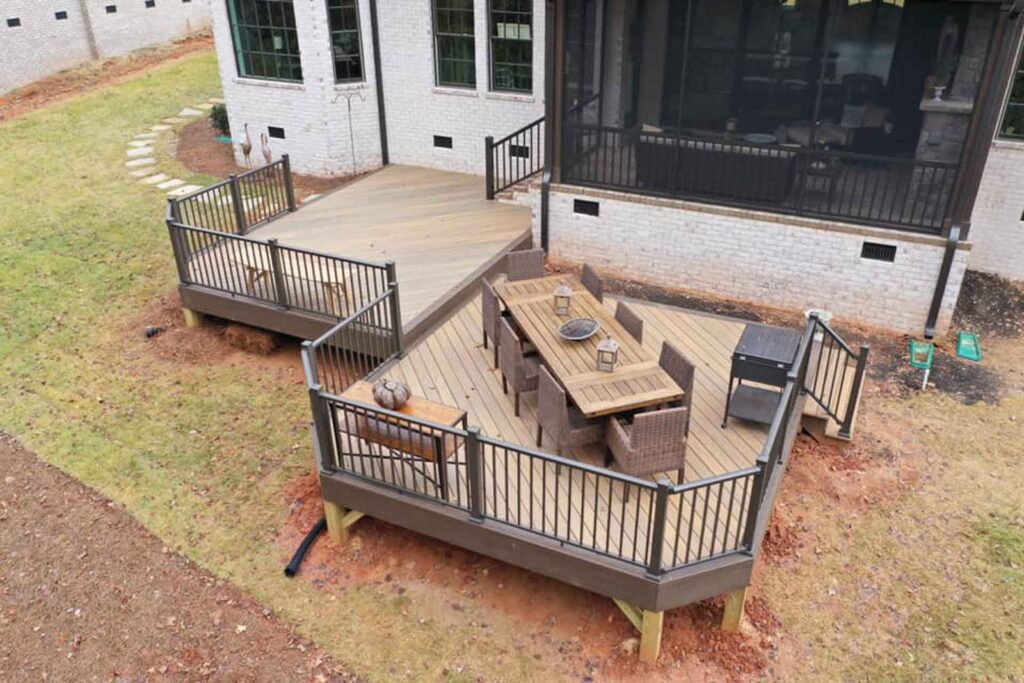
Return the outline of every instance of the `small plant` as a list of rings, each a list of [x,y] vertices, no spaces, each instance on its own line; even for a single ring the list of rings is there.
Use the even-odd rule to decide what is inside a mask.
[[[210,111],[210,119],[214,127],[224,136],[230,137],[231,133],[226,106],[223,104],[215,104]]]

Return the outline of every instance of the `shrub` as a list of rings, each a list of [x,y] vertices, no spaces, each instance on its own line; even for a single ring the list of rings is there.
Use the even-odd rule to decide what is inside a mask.
[[[210,118],[213,125],[223,136],[231,136],[229,121],[225,104],[215,104],[210,111]]]

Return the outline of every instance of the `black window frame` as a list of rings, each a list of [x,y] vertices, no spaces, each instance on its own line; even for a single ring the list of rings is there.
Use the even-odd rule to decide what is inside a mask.
[[[359,0],[326,0],[327,19],[335,81],[336,84],[365,82],[365,64],[362,51],[361,20],[359,10]],[[335,40],[337,34],[350,34],[355,36],[355,53],[343,53],[342,65],[347,62],[350,70],[354,61],[358,70],[358,75],[340,76],[339,71],[338,45]],[[354,27],[346,26],[342,28],[335,28],[332,8],[336,8],[343,18],[346,9],[351,9],[355,23]]]
[[[1024,141],[1024,41],[1018,49],[1016,67],[1011,77],[1006,99],[1001,116],[997,135],[1000,139],[1016,141]],[[1011,111],[1017,112],[1015,120],[1020,124],[1019,129],[1012,131],[1007,131],[1007,120]]]
[[[237,73],[240,78],[287,83],[303,83],[300,42],[295,20],[293,0],[227,0],[227,6]],[[248,41],[255,39],[257,47],[264,48],[263,41],[269,38],[272,44],[276,37],[281,37],[286,49],[269,51],[249,48]],[[245,21],[240,21],[239,7],[245,7]],[[291,65],[286,72],[282,68],[282,63]],[[280,8],[280,12],[274,12],[274,8]]]
[[[489,86],[491,91],[521,94],[533,94],[533,42],[534,34],[533,13],[534,7],[533,0],[489,0],[488,5]],[[527,26],[529,31],[529,39],[501,37],[497,36],[499,25]],[[526,61],[501,61],[498,56],[518,42],[521,50],[525,44]],[[507,79],[500,77],[500,66],[525,73],[526,85],[522,87],[513,77],[511,85]],[[507,21],[511,17],[519,17],[520,21],[513,23]],[[506,21],[498,22],[499,17]],[[523,9],[522,5],[528,6]]]
[[[476,65],[475,0],[431,0],[431,6],[435,76],[435,85],[441,87],[477,89]],[[469,43],[471,58],[443,56],[443,52],[450,51],[445,45],[452,46],[461,41]],[[463,64],[463,73],[471,76],[469,81],[445,78],[445,63]],[[449,30],[455,17],[462,17],[458,22],[464,30],[468,19],[469,33],[461,32],[453,32]]]

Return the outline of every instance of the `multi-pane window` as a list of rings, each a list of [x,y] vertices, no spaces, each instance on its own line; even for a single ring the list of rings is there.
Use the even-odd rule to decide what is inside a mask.
[[[228,5],[239,76],[272,80],[302,82],[302,75],[298,35],[296,28],[292,0],[229,0]]]
[[[364,79],[362,58],[357,0],[327,0],[328,14],[336,82],[358,81]]]
[[[532,0],[491,0],[490,9],[491,73],[491,89],[501,91],[528,92],[532,91]]]
[[[1013,79],[1000,130],[1000,137],[1024,140],[1024,52],[1022,52],[1018,66]]]
[[[434,0],[434,22],[436,79],[437,85],[448,86],[471,87],[476,85],[475,59],[474,18],[473,0]]]

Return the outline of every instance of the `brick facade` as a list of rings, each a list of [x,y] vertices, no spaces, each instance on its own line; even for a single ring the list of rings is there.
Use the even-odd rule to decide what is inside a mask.
[[[972,216],[972,223],[969,239],[974,243],[970,263],[970,268],[1024,281],[1024,142],[996,141],[989,155]]]
[[[0,70],[0,94],[64,69],[71,68],[92,59],[123,55],[138,49],[181,38],[209,26],[209,0],[154,0],[154,7],[146,7],[143,0],[48,0],[6,0],[0,4],[0,51],[3,60]],[[8,27],[7,19],[20,19],[20,26]],[[56,19],[57,12],[66,12],[67,19]],[[116,13],[107,13],[106,6],[116,6]]]

